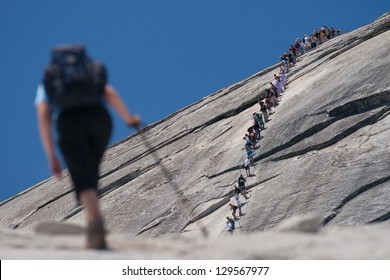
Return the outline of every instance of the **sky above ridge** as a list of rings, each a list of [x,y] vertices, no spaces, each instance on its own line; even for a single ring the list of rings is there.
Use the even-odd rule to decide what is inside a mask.
[[[287,50],[296,38],[310,33],[324,25],[348,32],[370,23],[390,10],[390,2],[386,0],[354,0],[302,1],[218,0],[93,0],[69,0],[65,1],[45,0],[0,0],[0,49],[2,97],[0,151],[1,155],[0,166],[0,202],[50,177],[48,166],[38,135],[35,110],[33,104],[37,85],[41,79],[43,70],[49,61],[49,51],[54,46],[66,43],[83,43],[92,57],[105,63],[109,72],[109,81],[116,88],[131,111],[140,115],[145,124],[151,124],[223,88],[240,81],[278,62],[279,55]],[[135,132],[126,127],[114,113],[114,129],[111,145]]]

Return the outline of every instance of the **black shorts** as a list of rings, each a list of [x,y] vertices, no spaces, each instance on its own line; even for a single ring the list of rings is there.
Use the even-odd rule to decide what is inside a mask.
[[[76,194],[78,200],[81,192],[87,189],[97,189],[99,174],[99,166],[102,158],[110,139],[112,127],[112,123],[111,118],[107,110],[100,106],[86,108],[69,110],[61,112],[57,121],[58,141],[59,146],[69,170]]]

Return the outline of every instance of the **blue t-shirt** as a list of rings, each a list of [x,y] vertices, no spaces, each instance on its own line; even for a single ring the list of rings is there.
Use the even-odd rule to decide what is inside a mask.
[[[34,105],[37,106],[40,104],[45,103],[49,103],[49,100],[43,84],[39,84],[37,88],[36,96],[35,98]],[[61,111],[59,108],[54,108],[51,113],[52,113],[52,120],[56,122]]]
[[[37,88],[36,96],[35,98],[34,105],[36,106],[44,102],[48,102],[48,97],[46,93],[43,85],[41,84],[39,84]]]

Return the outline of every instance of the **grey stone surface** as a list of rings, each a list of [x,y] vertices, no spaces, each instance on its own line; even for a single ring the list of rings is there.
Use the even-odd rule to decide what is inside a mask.
[[[322,217],[319,215],[315,213],[307,213],[307,214],[299,216],[294,216],[283,221],[277,228],[278,231],[282,232],[295,231],[300,232],[315,233],[319,231],[320,230]]]
[[[236,233],[228,237],[192,238],[182,234],[175,236],[167,236],[152,238],[134,237],[124,234],[108,234],[108,241],[111,249],[107,251],[89,250],[82,249],[85,241],[83,235],[64,235],[38,234],[28,229],[15,231],[8,229],[0,228],[0,259],[21,259],[25,260],[34,259],[44,260],[49,259],[58,259],[62,260],[71,259],[114,259],[118,260],[141,259],[166,259],[170,260],[175,259],[193,260],[202,259],[240,259],[244,260],[251,259],[259,260],[263,259],[270,260],[280,259],[285,260],[294,259],[305,260],[309,259],[324,260],[386,260],[390,259],[390,242],[389,238],[390,226],[389,222],[381,224],[352,227],[335,226],[330,228],[324,228],[318,233],[286,232],[270,231],[248,234]]]
[[[255,156],[256,166],[248,180],[251,196],[245,203],[236,235],[249,235],[265,231],[264,236],[274,235],[273,230],[288,218],[313,212],[320,213],[322,229],[345,226],[341,232],[347,236],[349,231],[356,233],[362,225],[362,236],[366,233],[371,234],[366,225],[375,222],[388,223],[390,216],[390,129],[390,78],[390,13],[373,23],[331,40],[304,55],[289,75],[290,84],[266,129]],[[225,89],[220,90],[117,143],[108,149],[102,165],[100,189],[102,206],[110,232],[139,238],[180,236],[184,238],[202,238],[205,231],[212,238],[220,238],[220,242],[225,242],[225,219],[230,214],[227,204],[232,198],[233,186],[242,170],[244,153],[242,136],[251,124],[251,113],[260,110],[256,100],[262,96],[277,69],[275,65]],[[69,178],[66,174],[64,179],[57,181],[51,178],[0,204],[0,226],[13,229],[17,236],[42,221],[64,221],[83,223],[85,218],[83,209],[76,205]],[[260,255],[274,258],[322,258],[320,254],[308,252],[305,257],[303,252],[288,256],[276,253]],[[327,253],[323,258],[340,258],[350,256],[349,252]],[[371,249],[366,252],[359,251],[359,258],[371,258]],[[335,250],[355,250],[347,246],[344,248],[335,246]],[[321,234],[309,238],[321,240]],[[370,246],[375,245],[378,240],[372,240]]]

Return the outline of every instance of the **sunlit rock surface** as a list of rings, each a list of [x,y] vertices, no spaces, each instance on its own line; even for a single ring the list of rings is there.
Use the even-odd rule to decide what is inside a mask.
[[[225,220],[230,213],[228,203],[233,200],[233,186],[241,172],[245,155],[243,137],[248,127],[252,125],[251,114],[259,109],[257,102],[277,71],[277,65],[264,70],[243,81],[214,93],[152,125],[112,146],[107,152],[101,170],[101,201],[112,247],[119,248],[113,258],[124,256],[136,258],[258,258],[288,259],[390,258],[390,252],[384,252],[382,244],[389,235],[390,202],[390,86],[390,13],[371,24],[333,39],[305,54],[289,74],[289,85],[265,130],[255,155],[256,166],[252,169],[253,175],[247,179],[251,197],[247,201],[242,198],[244,214],[237,223],[234,236],[227,236]],[[82,250],[83,240],[79,235],[65,250],[61,249],[61,237],[50,238],[33,230],[42,221],[62,221],[84,224],[85,213],[75,202],[68,175],[62,180],[49,179],[0,204],[1,258],[27,257],[29,251],[40,250],[37,258],[56,258],[56,254],[51,252],[49,257],[44,252],[59,250],[58,257],[81,258],[107,258],[108,254],[84,251],[85,255],[73,251]],[[303,215],[316,212],[321,225],[317,233],[281,232],[276,230],[281,223],[290,217]],[[246,248],[242,256],[231,254],[232,238],[241,242],[260,245]],[[305,250],[292,250],[297,243],[305,246]],[[359,238],[355,248],[348,239]]]

